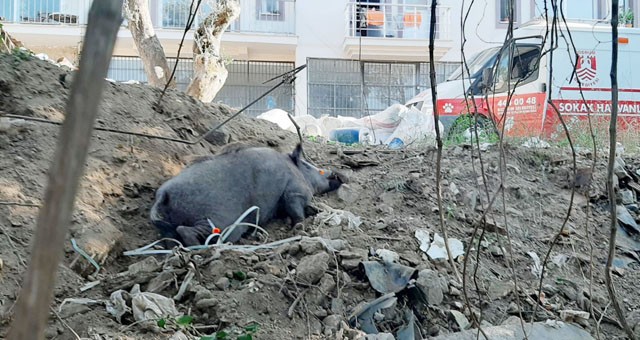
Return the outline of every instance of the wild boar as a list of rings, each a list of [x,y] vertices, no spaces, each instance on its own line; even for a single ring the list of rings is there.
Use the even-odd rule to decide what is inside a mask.
[[[253,206],[259,207],[259,225],[263,225],[275,218],[290,217],[292,226],[301,223],[306,216],[305,211],[309,206],[313,195],[320,195],[338,189],[345,179],[340,174],[316,168],[302,158],[300,143],[291,154],[284,154],[267,147],[252,147],[241,144],[231,144],[215,155],[199,159],[159,187],[150,214],[151,221],[160,231],[162,237],[178,239],[184,246],[201,245],[212,232],[208,219],[218,228],[223,230],[230,226],[246,211]],[[247,227],[239,226],[228,236],[227,241],[236,242],[247,231]],[[255,213],[251,213],[242,221],[254,223],[256,217]]]

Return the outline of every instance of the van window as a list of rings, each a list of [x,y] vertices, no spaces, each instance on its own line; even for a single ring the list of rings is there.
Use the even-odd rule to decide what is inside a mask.
[[[481,77],[483,68],[492,67],[496,56],[500,49],[500,47],[495,47],[480,52],[473,56],[467,60],[467,65],[469,69],[470,78],[475,79],[473,78]],[[467,75],[466,70],[462,64],[456,71],[454,71],[448,79],[448,81],[457,80],[461,79],[464,71],[465,78]]]
[[[503,92],[508,90],[508,83],[511,83],[511,88],[525,84],[535,80],[538,76],[540,56],[540,47],[536,45],[515,45],[512,54],[508,53],[510,51],[505,49],[497,65],[494,92]],[[510,64],[510,55],[513,55],[513,57]]]

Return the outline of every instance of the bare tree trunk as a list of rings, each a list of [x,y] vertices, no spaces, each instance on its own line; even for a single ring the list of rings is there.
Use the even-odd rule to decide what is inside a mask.
[[[52,165],[49,171],[48,182],[43,205],[40,209],[32,248],[30,264],[23,283],[7,339],[20,340],[43,339],[48,318],[58,265],[63,255],[63,247],[71,218],[77,188],[83,172],[89,144],[101,97],[118,30],[122,20],[122,0],[95,0],[90,9],[84,49],[80,61],[80,69],[73,82],[70,96],[67,105],[67,112],[60,135]]]
[[[220,0],[217,7],[203,22],[195,33],[194,40],[194,77],[187,89],[186,93],[206,103],[211,102],[222,87],[227,79],[228,73],[220,50],[221,38],[222,34],[229,26],[240,15],[240,6],[238,0]]]
[[[164,87],[171,73],[165,55],[163,48],[155,33],[150,15],[149,0],[126,0],[125,13],[128,23],[128,27],[131,33],[144,67],[148,80],[148,84],[155,87]],[[175,87],[175,83],[172,79],[170,87]]]

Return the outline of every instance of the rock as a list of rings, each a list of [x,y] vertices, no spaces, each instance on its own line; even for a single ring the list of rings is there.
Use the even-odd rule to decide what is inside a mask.
[[[331,335],[338,331],[340,329],[342,321],[342,316],[333,314],[334,315],[330,315],[323,319],[323,322],[325,331],[325,335]],[[326,334],[328,330],[330,333]]]
[[[377,334],[370,334],[366,335],[366,340],[395,340],[395,337],[390,333],[379,333]]]
[[[217,146],[221,146],[229,143],[231,135],[225,131],[223,126],[222,127],[218,129],[209,133],[205,138],[206,141],[213,145]]]
[[[463,303],[459,301],[456,301],[452,303],[452,305],[455,309],[460,310],[462,310],[464,308],[464,304]]]
[[[352,186],[348,184],[342,184],[338,190],[337,189],[336,194],[339,200],[348,204],[349,204],[353,203],[357,201],[359,196],[359,192]]]
[[[622,189],[618,192],[621,198],[622,204],[627,205],[634,204],[635,202],[635,195],[633,191],[629,189]]]
[[[449,190],[454,197],[461,193],[459,189],[458,189],[456,184],[452,182],[452,183],[449,184]]]
[[[227,277],[222,277],[216,281],[215,284],[216,287],[221,290],[225,290],[229,288],[230,286],[230,279]]]
[[[504,252],[502,248],[498,246],[494,245],[493,245],[489,247],[489,250],[492,255],[497,257],[501,257],[504,256]]]
[[[297,271],[296,276],[299,281],[303,283],[310,284],[314,284],[318,282],[323,276],[328,268],[328,263],[331,257],[326,252],[322,252],[317,254],[303,257],[297,267]]]
[[[418,277],[416,284],[425,294],[429,305],[438,305],[442,303],[444,296],[441,281],[439,277],[438,272],[433,270],[426,269],[419,272]]]
[[[320,321],[316,318],[310,318],[310,329],[311,333],[315,335],[319,335],[322,334],[322,325]]]
[[[450,287],[449,291],[449,295],[456,297],[462,295],[462,293],[458,288],[454,287]]]
[[[199,287],[196,289],[196,293],[194,298],[196,302],[197,301],[205,299],[209,299],[213,298],[213,294],[207,289],[203,287]]]
[[[507,296],[512,292],[514,287],[511,282],[501,282],[492,282],[489,286],[488,293],[490,298],[493,300],[501,299]]]
[[[309,255],[317,253],[323,250],[324,248],[322,244],[318,241],[302,241],[304,242],[300,242],[300,248],[302,252]]]
[[[91,310],[91,309],[88,305],[77,303],[67,303],[62,306],[60,313],[59,313],[61,318],[65,319],[77,314],[85,313]]]
[[[393,251],[386,249],[378,249],[377,251],[376,249],[376,254],[385,262],[391,263],[398,262],[400,258],[399,254]]]
[[[502,321],[502,325],[521,325],[521,319],[517,316],[514,315],[510,316],[503,322]]]
[[[546,340],[551,339],[574,340],[593,340],[594,338],[586,331],[574,325],[555,321],[549,320],[546,322],[537,322],[532,325],[529,323],[525,323],[525,329],[529,340]],[[521,324],[512,324],[482,328],[489,339],[494,340],[502,340],[523,339],[524,336]],[[466,331],[443,335],[432,338],[432,340],[476,340],[478,335],[478,330],[468,330]]]
[[[341,315],[345,313],[346,309],[344,304],[344,300],[340,298],[332,298],[331,303],[331,312],[335,314]]]
[[[453,310],[449,310],[449,316],[450,320],[455,321],[461,331],[463,331],[467,329],[470,325],[470,324],[466,317],[461,312]]]
[[[333,276],[329,274],[325,273],[319,283],[317,287],[311,288],[305,297],[311,305],[321,305],[330,294],[336,287],[336,283]]]
[[[477,190],[469,190],[465,195],[463,201],[464,204],[470,208],[470,212],[475,210],[479,200],[479,195]]]
[[[200,309],[208,309],[213,307],[217,305],[218,304],[218,300],[213,298],[206,298],[208,299],[197,300],[196,303],[196,307]]]
[[[128,274],[132,274],[133,275],[143,273],[149,273],[157,271],[161,268],[161,264],[154,257],[148,257],[140,261],[132,264],[128,266],[128,271],[127,269]]]
[[[624,179],[622,178],[630,177],[629,176],[625,169],[625,163],[623,159],[619,157],[616,157],[614,163],[614,174],[620,179]]]
[[[377,208],[378,212],[386,215],[390,215],[393,214],[394,210],[392,207],[386,204],[382,203],[383,204],[379,204]]]

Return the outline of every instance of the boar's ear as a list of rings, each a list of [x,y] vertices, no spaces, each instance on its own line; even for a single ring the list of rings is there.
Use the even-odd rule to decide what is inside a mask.
[[[297,166],[301,157],[302,151],[302,145],[298,143],[292,154],[290,154],[290,157],[294,164]]]

